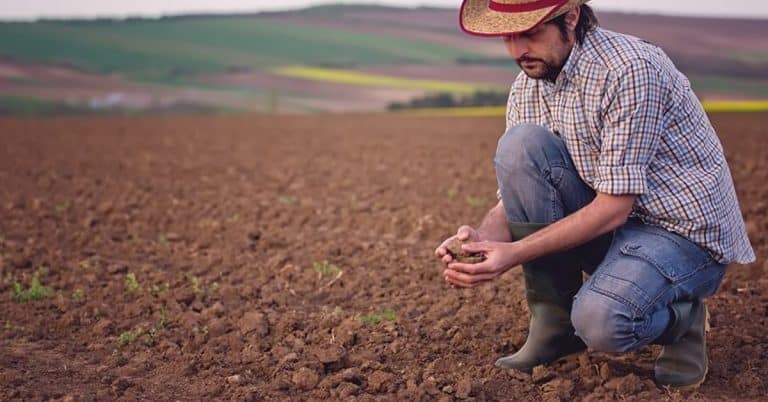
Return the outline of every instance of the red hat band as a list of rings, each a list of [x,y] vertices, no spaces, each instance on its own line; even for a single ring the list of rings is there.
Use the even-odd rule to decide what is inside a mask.
[[[494,11],[508,13],[517,13],[534,11],[566,3],[569,0],[540,0],[524,3],[518,3],[514,4],[506,3],[501,3],[491,0],[489,2],[489,8]]]

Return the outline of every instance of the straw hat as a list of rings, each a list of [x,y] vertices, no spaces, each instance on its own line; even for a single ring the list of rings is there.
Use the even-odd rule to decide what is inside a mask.
[[[462,30],[472,35],[485,36],[498,36],[523,32],[531,29],[540,23],[553,19],[590,0],[464,0],[461,7],[460,16],[460,23]]]

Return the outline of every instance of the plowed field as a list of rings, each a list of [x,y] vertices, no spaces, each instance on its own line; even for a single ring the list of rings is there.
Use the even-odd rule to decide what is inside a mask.
[[[0,120],[0,400],[316,400],[320,399],[371,400],[760,400],[768,397],[768,236],[768,115],[713,115],[729,161],[758,261],[755,265],[730,267],[720,291],[708,303],[712,316],[709,377],[698,391],[679,393],[656,388],[652,380],[656,346],[625,355],[590,353],[535,371],[533,376],[494,368],[494,360],[523,346],[529,322],[520,269],[514,269],[497,281],[471,290],[456,290],[445,284],[433,248],[461,224],[476,224],[494,201],[495,182],[492,161],[496,140],[503,129],[502,119],[430,118],[387,115],[252,117],[246,116]]]

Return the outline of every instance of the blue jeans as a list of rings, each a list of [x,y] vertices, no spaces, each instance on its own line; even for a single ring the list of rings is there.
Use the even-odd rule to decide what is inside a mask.
[[[593,350],[608,352],[622,352],[636,349],[652,342],[664,332],[671,318],[668,306],[675,301],[702,299],[715,293],[719,286],[726,267],[714,260],[706,250],[681,236],[661,228],[644,224],[638,220],[631,219],[614,231],[567,252],[574,264],[579,263],[590,276],[574,298],[571,320],[578,336]],[[509,222],[552,223],[591,203],[596,193],[581,179],[561,138],[541,126],[533,125],[519,125],[509,129],[499,140],[495,161],[498,186]]]

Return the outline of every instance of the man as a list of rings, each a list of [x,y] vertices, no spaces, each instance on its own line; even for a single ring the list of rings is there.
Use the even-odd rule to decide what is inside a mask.
[[[516,354],[498,359],[496,366],[525,371],[587,348],[608,352],[626,352],[650,344],[664,345],[654,367],[658,385],[685,388],[699,386],[707,374],[705,330],[708,313],[702,299],[713,294],[719,286],[728,263],[751,263],[755,257],[746,234],[731,176],[718,139],[688,81],[659,48],[636,38],[598,28],[596,17],[584,0],[464,0],[461,9],[461,28],[470,34],[501,37],[507,49],[522,70],[511,88],[507,111],[507,129],[499,141],[495,160],[500,202],[490,210],[477,229],[462,225],[454,237],[467,241],[464,251],[485,254],[484,262],[467,265],[453,260],[444,243],[434,252],[446,265],[443,278],[455,287],[471,287],[494,278],[522,263],[531,321],[527,342]],[[582,285],[582,270],[591,275]]]

